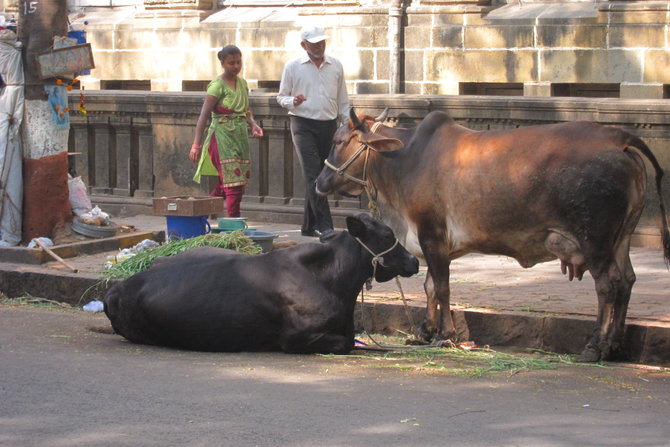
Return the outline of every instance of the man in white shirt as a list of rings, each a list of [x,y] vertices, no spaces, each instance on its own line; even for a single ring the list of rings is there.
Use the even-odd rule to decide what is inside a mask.
[[[315,181],[322,168],[331,148],[333,136],[338,126],[338,120],[345,124],[348,119],[349,104],[342,65],[338,60],[330,56],[325,55],[326,41],[329,37],[322,28],[311,26],[301,29],[301,45],[306,53],[287,63],[284,68],[277,100],[280,105],[289,111],[292,138],[305,180],[306,186],[304,214],[301,234],[307,236],[319,236],[322,242],[334,236],[332,219],[327,198],[316,193]]]

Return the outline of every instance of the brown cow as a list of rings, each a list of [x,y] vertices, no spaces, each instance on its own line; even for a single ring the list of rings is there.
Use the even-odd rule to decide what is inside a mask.
[[[441,344],[457,337],[450,310],[449,268],[451,260],[472,252],[504,255],[515,258],[523,268],[559,258],[563,272],[580,279],[587,269],[594,278],[598,297],[598,313],[595,332],[579,357],[583,362],[614,358],[620,347],[628,304],[635,276],[629,257],[630,240],[645,203],[647,177],[644,163],[638,152],[650,161],[656,173],[656,186],[660,200],[664,257],[670,263],[670,236],[661,191],[662,169],[647,145],[635,136],[620,130],[586,122],[573,122],[497,131],[474,131],[457,124],[444,112],[431,112],[415,129],[398,129],[375,124],[370,131],[370,118],[361,121],[352,110],[349,126],[340,127],[334,138],[334,146],[316,183],[317,190],[324,194],[336,192],[360,194],[365,190],[384,221],[392,228],[401,242],[410,252],[425,258],[428,268],[425,289],[428,303],[426,317],[417,335],[423,340]]]

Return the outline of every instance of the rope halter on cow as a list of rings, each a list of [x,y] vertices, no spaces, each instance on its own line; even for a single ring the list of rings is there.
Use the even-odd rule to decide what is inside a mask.
[[[370,151],[366,149],[375,150],[375,149],[365,143],[361,142],[355,153],[345,162],[340,167],[336,167],[326,159],[324,162],[325,166],[331,169],[348,180],[363,186],[369,198],[373,197],[370,190],[370,185],[367,179],[367,170]],[[346,173],[346,169],[365,151],[365,158],[363,168],[363,179],[358,178]],[[375,122],[371,128],[370,132],[375,133],[383,123],[379,122]]]
[[[373,256],[372,261],[373,271],[372,276],[365,281],[365,289],[369,291],[372,287],[372,280],[376,275],[376,271],[378,264],[385,268],[383,256],[395,249],[399,242],[397,238],[392,246],[380,253],[376,254],[357,237],[355,238],[359,243],[359,244]],[[389,346],[385,347],[378,343],[366,329],[363,323],[364,321],[364,317],[365,301],[363,287],[360,294],[361,298],[360,325],[369,338],[378,346],[384,349],[392,347]],[[413,333],[415,330],[415,325],[406,301],[399,278],[396,275],[396,282],[400,291],[406,314],[408,318],[411,330]],[[393,349],[408,349],[404,346],[397,346]]]
[[[371,261],[373,269],[372,276],[366,280],[366,289],[369,290],[372,288],[372,280],[376,275],[377,266],[380,265],[383,267],[385,267],[383,256],[384,255],[392,251],[399,243],[398,239],[395,239],[395,243],[391,247],[384,251],[380,253],[376,254],[369,248],[357,237],[355,239],[360,243],[362,247],[366,249],[373,257]]]
[[[364,163],[363,176],[363,180],[346,173],[345,170],[367,149],[372,149],[370,146],[362,142],[355,153],[343,164],[339,168],[330,163],[327,159],[324,161],[325,167],[326,166],[333,170],[339,175],[344,177],[349,180],[359,184],[367,188],[368,184],[366,178],[367,164],[369,156],[369,152],[366,152],[366,155]]]

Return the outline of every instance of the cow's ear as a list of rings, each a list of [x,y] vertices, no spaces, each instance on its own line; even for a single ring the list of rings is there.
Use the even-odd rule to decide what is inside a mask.
[[[349,111],[350,117],[352,123],[353,129],[359,130],[363,128],[364,128],[364,122],[361,121],[355,111],[353,107],[351,107]]]
[[[374,149],[379,152],[389,152],[398,150],[403,148],[404,144],[400,140],[393,138],[387,137],[373,133],[361,133],[359,136],[359,141],[366,144]]]
[[[346,219],[347,228],[350,234],[355,237],[361,238],[365,236],[366,227],[363,221],[359,218],[355,216],[347,216]]]

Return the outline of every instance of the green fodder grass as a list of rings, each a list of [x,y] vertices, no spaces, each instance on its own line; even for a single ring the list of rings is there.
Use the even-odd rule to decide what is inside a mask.
[[[230,233],[210,234],[169,242],[157,247],[152,248],[138,252],[135,256],[113,265],[102,272],[106,280],[115,279],[124,279],[149,268],[157,258],[179,254],[191,248],[209,246],[230,249],[246,254],[257,254],[261,253],[261,248],[254,244],[253,240],[247,236],[241,231],[235,231]]]
[[[482,347],[468,350],[462,348],[426,346],[401,347],[401,342],[392,346],[386,352],[374,351],[365,351],[359,354],[356,350],[353,354],[342,356],[333,356],[334,358],[355,359],[365,367],[380,369],[393,369],[411,372],[468,376],[473,377],[480,377],[492,374],[507,374],[512,375],[523,371],[540,370],[552,370],[557,368],[561,365],[582,365],[575,362],[575,356],[551,353],[545,351],[529,350],[513,353],[500,352],[487,347]],[[397,337],[381,337],[385,339]]]

